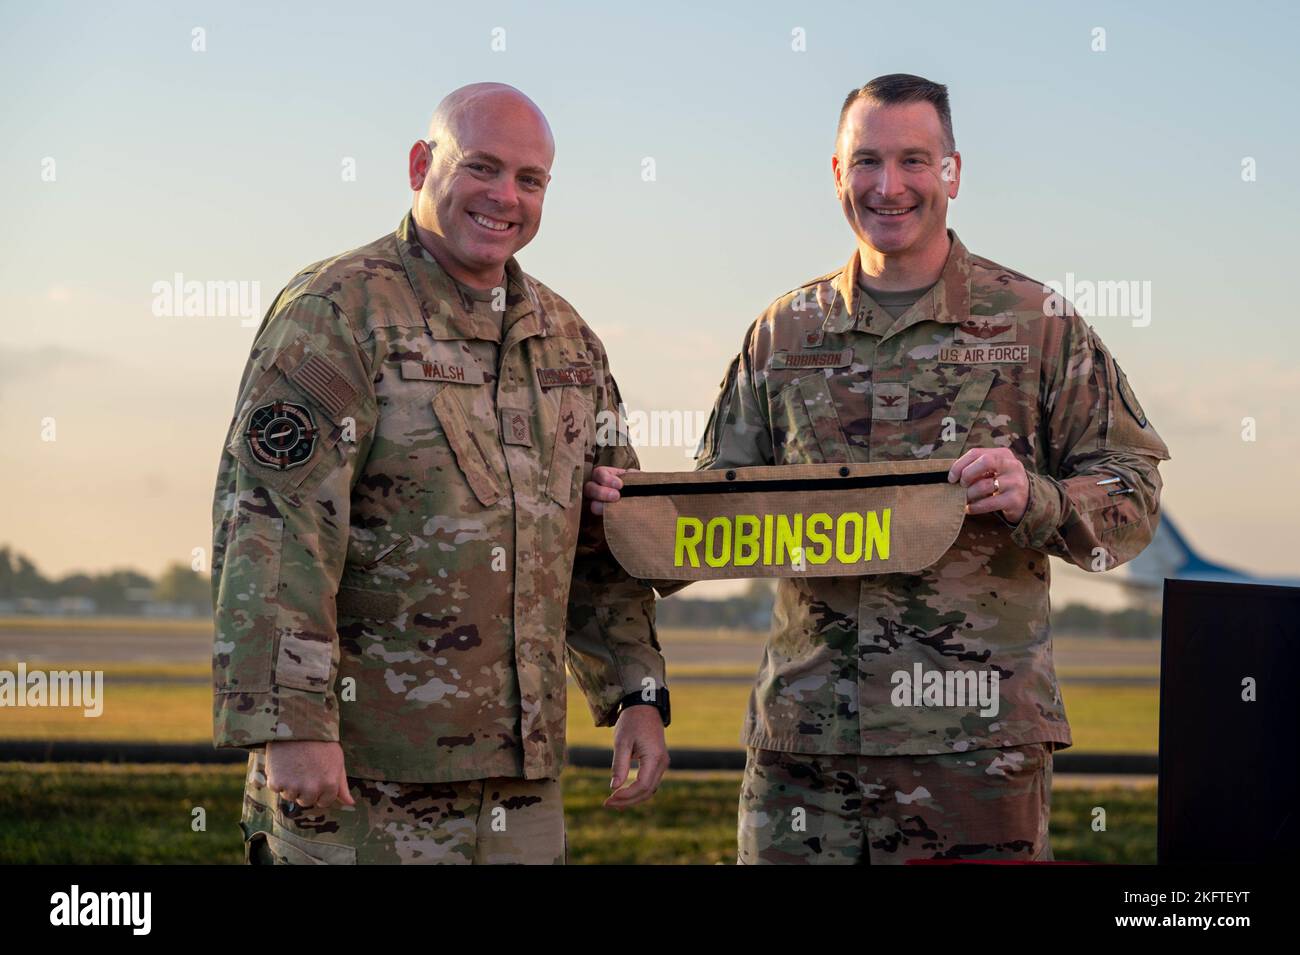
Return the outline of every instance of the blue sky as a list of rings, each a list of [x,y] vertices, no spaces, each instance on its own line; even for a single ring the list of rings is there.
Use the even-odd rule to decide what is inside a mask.
[[[151,284],[172,278],[260,281],[264,305],[300,266],[391,232],[409,204],[404,157],[440,97],[455,86],[488,78],[518,85],[548,112],[559,146],[541,234],[520,256],[526,269],[571,299],[605,341],[631,408],[707,408],[746,327],[772,298],[847,259],[853,242],[833,197],[828,156],[843,94],[876,74],[912,71],[949,84],[964,183],[949,220],[971,249],[1036,278],[1150,281],[1152,324],[1102,317],[1093,323],[1122,364],[1176,458],[1165,465],[1166,503],[1198,544],[1221,559],[1270,573],[1300,572],[1289,475],[1300,460],[1300,436],[1289,405],[1300,387],[1290,259],[1300,204],[1290,165],[1300,149],[1294,116],[1300,78],[1293,50],[1298,15],[1285,4],[957,4],[741,3],[665,4],[284,4],[7,4],[0,15],[2,226],[0,230],[0,462],[6,507],[2,538],[53,572],[130,564],[151,572],[207,543],[216,461],[253,331],[234,318],[155,318]],[[650,449],[642,458],[649,467],[682,468],[681,452]],[[39,422],[55,417],[59,440],[41,442]],[[1241,418],[1257,419],[1258,440],[1241,441]],[[1242,182],[1242,158],[1256,160],[1257,180]],[[643,158],[655,159],[656,181],[642,181]],[[205,30],[206,51],[191,50],[193,28]],[[1106,51],[1091,50],[1095,27],[1105,29]],[[356,181],[341,179],[344,157],[355,160]],[[806,34],[806,52],[791,50],[793,29]],[[505,51],[492,51],[493,29],[504,28]],[[56,181],[41,180],[46,157],[55,160]]]

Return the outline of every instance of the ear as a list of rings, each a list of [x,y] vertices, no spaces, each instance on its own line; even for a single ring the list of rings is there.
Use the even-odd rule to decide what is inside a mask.
[[[421,190],[432,163],[432,147],[427,141],[419,140],[411,148],[408,161],[408,168],[410,187],[413,191]]]
[[[831,162],[835,187],[837,198],[842,198],[844,185],[843,180],[843,175],[844,171],[838,155],[838,153],[832,155]]]
[[[943,158],[941,167],[943,175],[947,183],[947,193],[949,199],[955,199],[959,192],[961,169],[961,154],[957,150]]]

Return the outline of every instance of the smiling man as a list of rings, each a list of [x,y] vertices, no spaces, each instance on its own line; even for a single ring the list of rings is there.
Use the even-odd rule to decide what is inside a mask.
[[[448,95],[408,157],[412,208],[393,234],[302,270],[277,297],[256,336],[221,460],[214,505],[215,743],[251,750],[242,821],[250,861],[301,863],[563,862],[565,842],[559,778],[564,759],[567,661],[598,725],[615,726],[611,809],[650,799],[666,767],[667,694],[650,587],[623,574],[582,517],[580,488],[595,465],[636,466],[631,449],[596,444],[595,414],[620,407],[602,343],[565,300],[521,271],[513,255],[537,235],[554,152],[551,130],[535,103],[509,86],[479,83]],[[631,759],[640,760],[637,778],[627,786]]]
[[[1155,531],[1161,485],[1157,464],[1170,455],[1097,333],[1034,280],[971,253],[946,225],[948,203],[958,195],[961,171],[945,87],[914,75],[879,76],[844,100],[831,164],[836,194],[857,244],[847,265],[782,295],[750,328],[722,383],[696,468],[953,458],[948,478],[966,488],[968,518],[950,551],[921,573],[855,577],[783,578],[742,738],[749,749],[738,816],[740,862],[901,862],[913,859],[1051,859],[1048,837],[1052,750],[1072,743],[1055,673],[1048,624],[1049,554],[1094,571],[1108,570],[1140,553]],[[596,511],[619,495],[616,469],[600,468],[585,489]],[[957,698],[943,690],[954,685],[996,687],[997,700],[973,693]]]

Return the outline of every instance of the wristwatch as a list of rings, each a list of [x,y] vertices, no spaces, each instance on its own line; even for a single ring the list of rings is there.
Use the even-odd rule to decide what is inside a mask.
[[[658,711],[664,726],[667,727],[670,723],[671,714],[670,707],[669,692],[667,686],[660,686],[655,691],[655,699],[651,700],[644,699],[641,691],[630,693],[623,697],[618,704],[617,716],[621,716],[622,712],[631,706],[642,705],[655,707]]]

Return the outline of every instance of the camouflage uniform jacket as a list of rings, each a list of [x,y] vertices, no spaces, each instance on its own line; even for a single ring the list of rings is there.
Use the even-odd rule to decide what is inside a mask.
[[[664,677],[650,587],[623,574],[582,512],[581,488],[595,464],[636,467],[630,447],[597,445],[596,415],[617,412],[619,398],[601,342],[567,302],[510,263],[495,328],[476,323],[473,307],[420,244],[409,213],[395,234],[305,269],[279,294],[256,335],[219,468],[214,505],[214,739],[217,746],[256,746],[270,740],[339,740],[350,776],[405,782],[436,782],[494,777],[554,778],[563,767],[567,661],[598,725],[612,725],[620,698]]]
[[[1042,284],[970,254],[952,232],[950,254],[939,282],[896,321],[857,287],[858,255],[844,267],[779,298],[748,330],[741,352],[730,366],[701,446],[697,468],[958,457],[971,447],[1008,447],[1030,474],[1029,508],[1014,527],[1001,514],[969,517],[952,549],[924,572],[853,578],[780,579],[773,622],[742,734],[746,746],[795,752],[894,755],[956,752],[1037,742],[1072,743],[1053,664],[1049,627],[1049,554],[1091,570],[1109,569],[1139,553],[1155,531],[1161,482],[1156,465],[1170,456],[1104,344],[1081,319],[1049,300]],[[914,674],[929,671],[997,671],[1000,706],[996,715],[980,715],[980,707],[894,705],[895,673]]]

